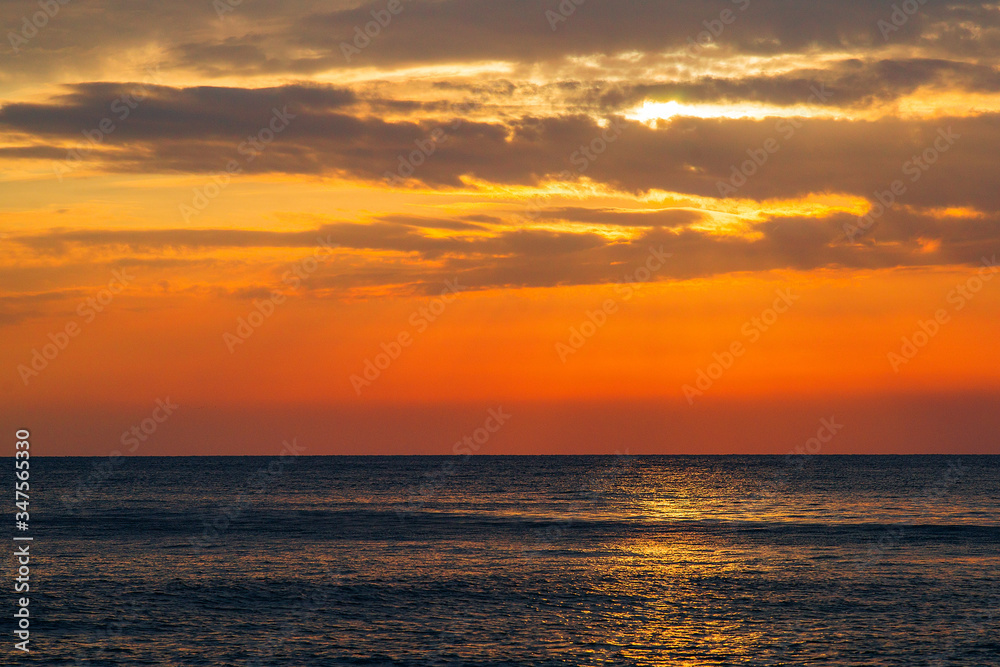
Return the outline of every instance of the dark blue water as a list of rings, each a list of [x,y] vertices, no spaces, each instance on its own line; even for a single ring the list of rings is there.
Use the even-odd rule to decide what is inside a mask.
[[[42,459],[32,460],[32,654],[26,657],[4,648],[5,664],[190,665],[1000,665],[1000,457],[455,457],[369,457]]]

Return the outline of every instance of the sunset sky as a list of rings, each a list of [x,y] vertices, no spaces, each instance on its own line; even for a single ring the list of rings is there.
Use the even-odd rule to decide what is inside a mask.
[[[377,0],[373,2],[238,0],[152,2],[54,1],[49,16],[27,0],[0,5],[0,249],[0,428],[32,428],[39,454],[278,454],[283,439],[297,438],[307,454],[447,453],[499,406],[513,416],[479,453],[787,453],[814,436],[822,418],[835,417],[844,427],[821,453],[998,453],[1000,378],[1000,168],[1000,3],[752,0],[697,2],[618,0]],[[167,399],[178,405],[133,453],[119,439]]]

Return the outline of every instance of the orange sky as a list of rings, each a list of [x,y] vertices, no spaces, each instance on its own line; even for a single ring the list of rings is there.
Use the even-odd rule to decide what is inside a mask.
[[[298,432],[311,453],[447,453],[497,405],[519,410],[490,443],[489,453],[673,453],[786,452],[812,437],[819,419],[835,413],[846,425],[825,453],[995,452],[1000,286],[996,119],[1000,78],[991,36],[1000,29],[998,12],[972,3],[925,7],[903,30],[886,32],[878,3],[844,2],[805,14],[768,11],[771,2],[661,3],[621,15],[610,3],[592,0],[552,28],[545,5],[520,14],[500,2],[410,2],[369,44],[346,59],[342,45],[380,3],[246,3],[218,16],[209,3],[174,3],[138,20],[69,4],[29,41],[13,40],[0,65],[0,347],[7,365],[0,382],[0,428],[33,428],[41,453],[106,455],[167,396],[179,406],[134,454],[268,454]],[[694,55],[685,46],[726,8],[735,20]],[[0,26],[18,26],[20,8],[0,7]]]

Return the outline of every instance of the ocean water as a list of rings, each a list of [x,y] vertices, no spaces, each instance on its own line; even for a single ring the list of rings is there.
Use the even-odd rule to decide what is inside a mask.
[[[1000,665],[1000,457],[809,457],[273,457],[32,459],[32,653],[5,652],[4,664],[209,665]]]

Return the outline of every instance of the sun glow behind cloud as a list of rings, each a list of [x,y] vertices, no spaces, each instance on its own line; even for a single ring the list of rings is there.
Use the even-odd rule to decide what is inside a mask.
[[[642,122],[655,127],[658,121],[671,119],[677,117],[690,117],[708,119],[754,119],[758,120],[772,117],[827,118],[847,118],[847,114],[840,110],[804,105],[782,106],[745,102],[730,104],[692,104],[675,101],[659,102],[646,100],[639,106],[625,113],[625,118]]]

